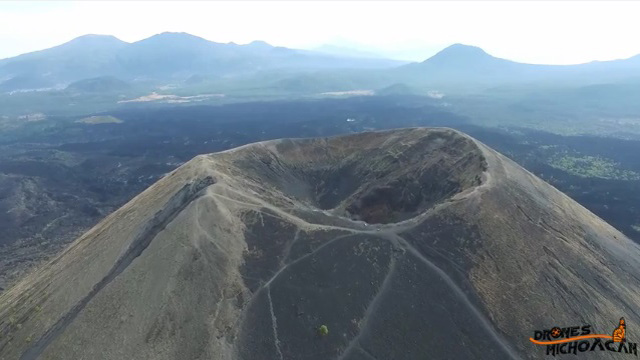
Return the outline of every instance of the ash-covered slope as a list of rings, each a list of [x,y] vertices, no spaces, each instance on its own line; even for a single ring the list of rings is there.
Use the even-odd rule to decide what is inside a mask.
[[[320,139],[279,140],[253,144],[225,152],[199,156],[168,175],[77,240],[63,254],[0,296],[0,359],[467,359],[542,358],[545,349],[528,341],[534,330],[586,324],[608,333],[622,315],[627,319],[629,341],[634,341],[640,300],[639,249],[630,240],[563,194],[489,148],[454,130],[417,128]],[[618,354],[597,351],[583,356],[601,358]],[[321,324],[329,329],[327,336],[317,334]]]

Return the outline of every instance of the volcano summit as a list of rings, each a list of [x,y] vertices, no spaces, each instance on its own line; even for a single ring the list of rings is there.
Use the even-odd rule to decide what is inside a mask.
[[[172,172],[98,224],[58,256],[0,296],[0,358],[5,359],[404,359],[499,359],[544,357],[544,349],[528,340],[536,330],[564,324],[589,324],[606,329],[624,315],[630,342],[640,336],[640,249],[629,239],[566,196],[495,151],[465,135],[449,129],[414,128],[319,139],[285,139],[252,144],[224,152],[199,156]],[[583,355],[616,358],[617,353],[602,352]]]

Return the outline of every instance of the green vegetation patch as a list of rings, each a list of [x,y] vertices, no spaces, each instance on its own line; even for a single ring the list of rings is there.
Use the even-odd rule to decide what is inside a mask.
[[[81,119],[75,122],[89,124],[93,125],[97,124],[114,123],[123,123],[123,121],[113,116],[109,115],[104,115],[106,116],[92,116]]]
[[[584,177],[592,177],[605,179],[626,180],[640,180],[640,174],[630,170],[621,169],[619,164],[612,160],[598,156],[573,156],[566,154],[558,154],[550,158],[548,164],[553,167],[567,172],[573,175]]]
[[[318,331],[319,335],[323,336],[327,336],[329,332],[328,329],[329,328],[325,325],[321,325],[318,329]]]

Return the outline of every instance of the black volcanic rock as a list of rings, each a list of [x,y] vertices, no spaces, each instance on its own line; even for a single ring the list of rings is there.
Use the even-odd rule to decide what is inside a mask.
[[[286,139],[252,144],[227,151],[197,157],[160,180],[73,243],[62,254],[0,296],[0,358],[13,359],[399,359],[486,359],[543,358],[545,349],[528,341],[534,330],[591,323],[595,331],[609,333],[622,315],[629,324],[639,324],[640,249],[622,234],[554,188],[472,138],[453,130],[415,128],[318,139]],[[597,352],[580,355],[585,358],[615,358],[620,354]],[[323,324],[329,331],[323,336],[318,330]]]

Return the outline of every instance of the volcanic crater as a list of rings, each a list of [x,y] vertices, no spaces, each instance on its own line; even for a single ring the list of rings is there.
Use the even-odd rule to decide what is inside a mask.
[[[452,131],[437,131],[424,136],[414,136],[409,132],[406,137],[382,139],[374,134],[365,134],[349,140],[338,138],[328,139],[282,140],[250,160],[244,159],[238,166],[250,168],[261,176],[266,187],[273,187],[285,196],[322,210],[327,210],[334,214],[373,224],[393,223],[409,219],[469,188],[480,185],[487,165],[481,151],[471,139],[463,137]]]

